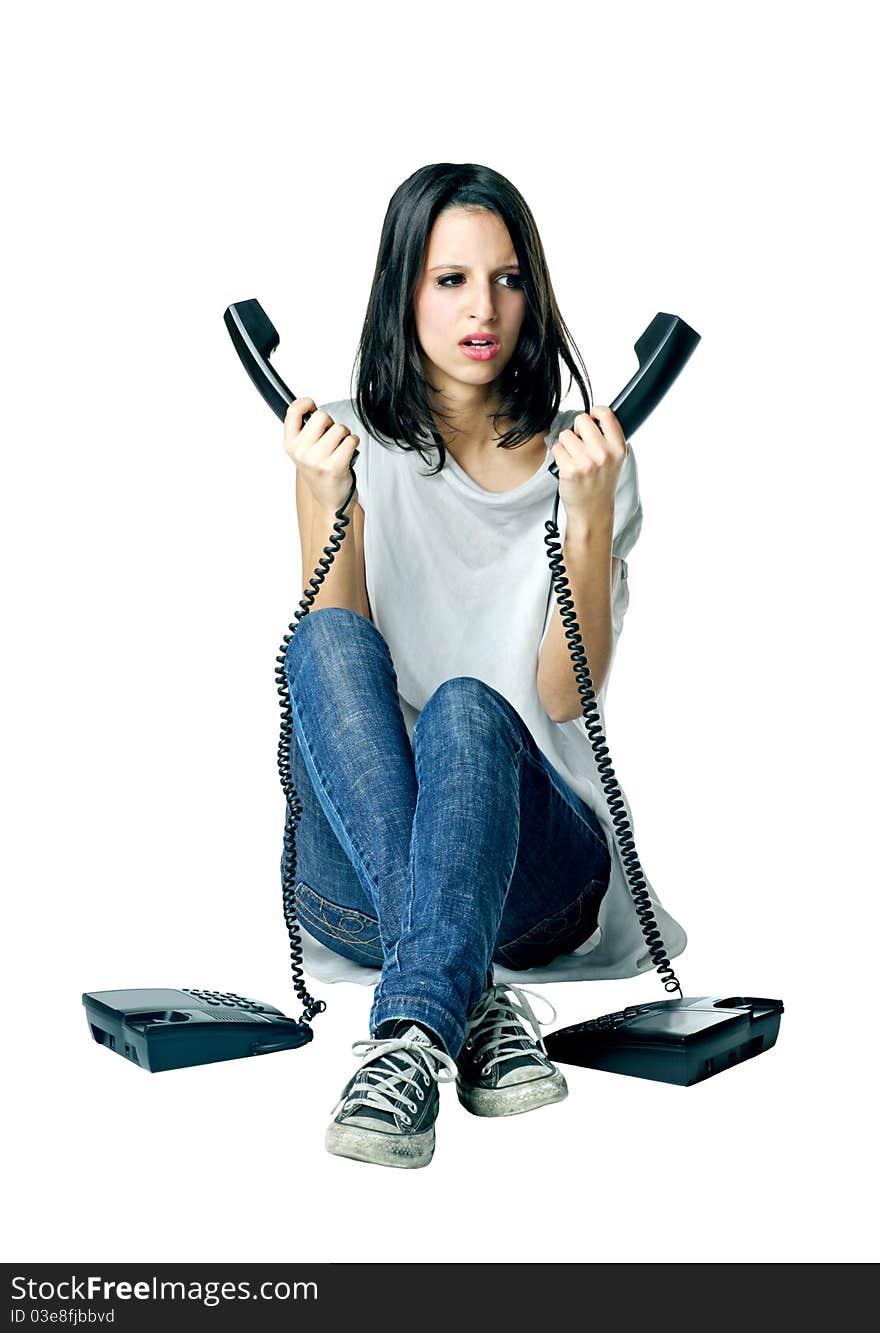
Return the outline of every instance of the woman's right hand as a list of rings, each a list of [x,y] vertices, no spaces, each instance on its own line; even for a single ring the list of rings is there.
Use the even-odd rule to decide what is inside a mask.
[[[284,448],[295,464],[315,499],[322,509],[335,514],[345,501],[351,485],[350,464],[360,438],[352,434],[344,424],[334,422],[327,412],[317,409],[315,402],[309,398],[300,397],[293,400],[287,410],[284,421]],[[302,417],[311,412],[309,420],[303,425]]]

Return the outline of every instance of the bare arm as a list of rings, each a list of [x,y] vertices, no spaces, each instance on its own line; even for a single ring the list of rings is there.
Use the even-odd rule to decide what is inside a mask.
[[[613,521],[612,517],[607,521],[592,526],[568,525],[563,550],[563,561],[595,693],[599,693],[605,681],[612,657],[612,582],[619,561],[611,556]],[[539,657],[537,687],[540,700],[550,719],[559,724],[584,715],[574,673],[574,666],[554,590],[554,608],[549,628]]]
[[[364,515],[356,491],[345,513],[352,516],[339,549],[335,555],[314,602],[314,609],[333,606],[351,609],[372,620],[366,587],[363,537]],[[309,581],[324,555],[324,547],[328,545],[336,519],[334,512],[322,510],[298,471],[296,479],[296,498],[301,550],[303,590],[309,586]]]

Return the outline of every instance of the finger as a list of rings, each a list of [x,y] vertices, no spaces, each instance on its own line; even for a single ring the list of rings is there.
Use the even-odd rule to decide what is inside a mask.
[[[345,424],[335,422],[326,412],[318,412],[313,414],[304,428],[304,439],[311,459],[322,461],[329,459],[346,440],[351,433]],[[313,423],[317,423],[310,439],[309,433]]]
[[[566,480],[571,479],[575,473],[575,464],[571,454],[567,451],[562,443],[558,440],[549,448],[557,469],[558,478]]]
[[[599,435],[597,440],[596,435],[592,433],[588,434],[586,439],[577,434],[573,429],[569,428],[560,432],[558,439],[575,463],[581,464],[588,461],[599,467],[606,461],[608,454]]]
[[[306,397],[300,397],[292,400],[286,411],[284,421],[285,428],[289,424],[297,433],[302,427],[302,418],[306,413],[313,412],[316,408],[314,401]]]
[[[614,412],[609,406],[599,405],[593,405],[592,416],[598,420],[599,427],[605,439],[610,443],[618,444],[626,452],[627,442],[623,430]]]
[[[588,412],[582,412],[575,417],[571,427],[577,435],[585,441],[591,439],[602,441],[602,433],[598,421],[594,420]]]
[[[340,426],[338,430],[332,418],[325,410],[318,410],[313,399],[299,398],[292,402],[285,416],[285,449],[295,449],[300,459],[307,455],[309,460],[324,461],[332,452],[341,437],[340,431],[345,432],[348,428]],[[303,418],[308,413],[308,422],[303,422]]]
[[[337,444],[333,451],[334,456],[338,453],[342,456],[353,454],[360,441],[358,436],[351,433],[346,429],[346,433]]]
[[[305,397],[293,399],[289,405],[285,414],[283,425],[283,441],[285,450],[290,452],[299,440],[302,432],[305,428],[303,418],[309,415],[309,422],[313,419],[316,406],[312,399]]]

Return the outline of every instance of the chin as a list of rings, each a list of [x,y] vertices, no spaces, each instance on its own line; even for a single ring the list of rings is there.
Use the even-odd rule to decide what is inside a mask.
[[[501,376],[507,363],[499,366],[497,358],[491,362],[472,362],[463,357],[448,365],[444,360],[435,360],[429,356],[423,362],[426,378],[431,382],[440,381],[469,387],[491,385]]]

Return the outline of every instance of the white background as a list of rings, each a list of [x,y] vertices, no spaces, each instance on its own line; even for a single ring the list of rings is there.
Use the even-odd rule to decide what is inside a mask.
[[[869,189],[876,109],[867,4],[525,4],[223,5],[30,4],[8,23],[4,39],[3,460],[5,890],[6,1258],[17,1261],[232,1260],[851,1261],[877,1257],[870,1226],[878,1176],[867,1094],[875,1072],[878,906],[872,830],[875,801],[876,271]],[[244,375],[221,319],[228,303],[257,296],[282,334],[275,364],[297,393],[323,401],[347,396],[385,208],[395,187],[417,167],[434,161],[483,162],[507,175],[531,203],[563,313],[587,362],[597,402],[608,403],[637,367],[632,344],[658,310],[679,314],[704,336],[681,379],[635,439],[646,519],[630,562],[631,602],[607,703],[609,745],[635,813],[638,852],[656,890],[691,936],[677,967],[687,993],[772,995],[787,1005],[776,1048],[691,1090],[568,1067],[569,1100],[528,1116],[479,1121],[443,1086],[436,1158],[426,1171],[389,1171],[327,1155],[323,1128],[356,1062],[349,1043],[367,1035],[369,989],[312,983],[328,1004],[308,1048],[267,1058],[150,1076],[91,1042],[79,996],[86,990],[144,986],[231,988],[299,1013],[289,980],[278,871],[284,805],[276,770],[275,653],[302,594],[292,467],[275,422]],[[542,987],[564,1024],[664,994],[654,977]]]

